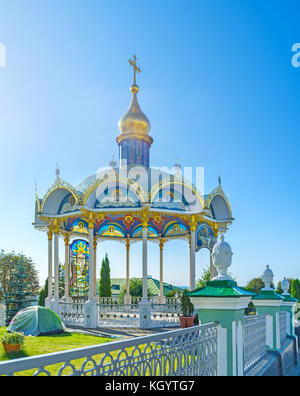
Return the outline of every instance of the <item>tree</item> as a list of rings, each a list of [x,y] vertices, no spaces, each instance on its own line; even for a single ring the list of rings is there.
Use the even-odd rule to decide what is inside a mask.
[[[39,289],[39,285],[38,274],[33,263],[31,258],[29,258],[22,254],[16,255],[14,252],[6,254],[3,250],[0,253],[0,298],[6,306],[6,319],[8,324],[18,311],[30,306],[35,299]]]
[[[42,288],[40,292],[39,297],[38,305],[44,307],[45,307],[45,303],[46,299],[48,296],[48,277],[45,282],[44,288]]]
[[[207,282],[211,280],[211,274],[210,267],[208,267],[203,269],[201,277],[197,280],[196,284],[196,288],[203,288],[205,287]]]
[[[265,286],[264,281],[263,283],[262,278],[258,277],[260,278],[255,278],[249,281],[246,287],[246,289],[256,294],[259,294],[260,292]],[[274,284],[271,284],[271,287],[275,289]]]
[[[131,278],[130,281],[130,296],[133,297],[142,297],[143,295],[143,279],[139,278]],[[126,287],[123,287],[121,291],[119,296],[120,302],[123,302],[124,296],[126,293]],[[147,294],[148,292],[148,297],[152,297],[154,295],[148,287]]]
[[[109,260],[107,254],[106,255],[102,262],[100,274],[99,291],[99,296],[102,297],[111,297],[111,288],[110,269],[110,265]]]
[[[291,293],[292,297],[296,298],[296,299],[300,300],[300,283],[299,279],[296,279],[292,281],[291,288]]]
[[[65,292],[65,275],[63,267],[61,263],[59,263],[59,298],[61,298],[64,296]],[[48,296],[48,279],[47,277],[44,287],[40,290],[38,305],[41,306],[45,307],[45,302]],[[54,285],[52,289],[53,291],[54,294]]]

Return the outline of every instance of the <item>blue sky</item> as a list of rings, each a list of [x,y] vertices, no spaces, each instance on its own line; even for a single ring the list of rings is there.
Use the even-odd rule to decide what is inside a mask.
[[[42,282],[47,274],[47,236],[33,229],[34,182],[37,178],[39,196],[43,195],[55,178],[55,163],[59,162],[63,179],[75,185],[109,162],[113,154],[117,155],[117,122],[129,106],[132,75],[127,60],[132,54],[137,53],[143,73],[138,77],[140,106],[151,121],[154,141],[151,151],[151,165],[156,166],[172,166],[178,156],[184,166],[205,166],[205,192],[214,189],[221,171],[224,191],[229,192],[235,221],[227,235],[234,252],[232,270],[241,285],[251,278],[261,274],[267,263],[273,268],[277,281],[285,276],[299,277],[298,237],[299,211],[299,128],[300,70],[291,66],[292,44],[300,42],[299,17],[300,7],[298,1],[190,0],[139,0],[42,0],[0,0],[0,42],[7,47],[7,68],[0,68],[1,212],[0,249],[20,251],[32,257],[39,269]],[[189,264],[188,243],[172,241],[165,249],[165,280],[180,285],[189,284]],[[112,276],[125,276],[125,247],[111,243],[99,245],[98,262],[107,250],[111,261]],[[159,273],[159,253],[157,245],[149,246],[149,273],[157,278]],[[141,276],[141,244],[132,248],[132,275]],[[197,278],[209,260],[208,252],[197,253]]]

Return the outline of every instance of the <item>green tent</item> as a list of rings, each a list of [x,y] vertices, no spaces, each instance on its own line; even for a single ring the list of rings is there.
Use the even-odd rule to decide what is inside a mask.
[[[33,306],[25,309],[17,313],[15,317],[12,320],[8,328],[8,332],[19,332],[24,333],[25,336],[38,336],[58,334],[64,332],[64,326],[61,320],[58,315],[49,309],[39,306]]]

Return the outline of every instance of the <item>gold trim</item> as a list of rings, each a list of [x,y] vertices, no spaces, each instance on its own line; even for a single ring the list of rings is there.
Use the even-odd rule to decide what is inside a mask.
[[[127,140],[134,139],[141,140],[145,142],[151,147],[151,146],[153,143],[153,139],[151,136],[144,134],[146,133],[132,132],[125,132],[121,134],[116,138],[117,143],[120,144],[125,141]]]

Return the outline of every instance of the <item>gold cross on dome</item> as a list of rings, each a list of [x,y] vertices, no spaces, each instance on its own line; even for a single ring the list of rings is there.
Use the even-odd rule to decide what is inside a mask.
[[[133,59],[129,59],[129,63],[131,67],[132,66],[134,70],[134,85],[136,85],[136,73],[141,73],[141,69],[137,66],[137,62],[136,64],[137,59],[136,55],[133,55]]]

